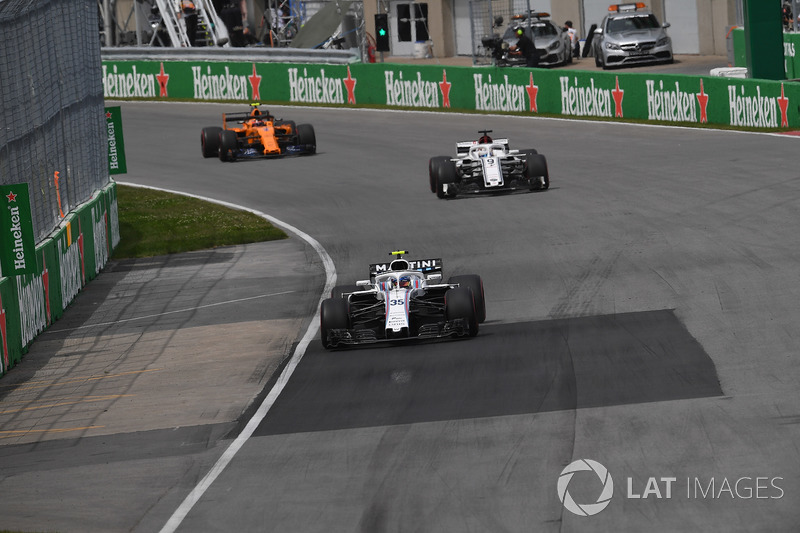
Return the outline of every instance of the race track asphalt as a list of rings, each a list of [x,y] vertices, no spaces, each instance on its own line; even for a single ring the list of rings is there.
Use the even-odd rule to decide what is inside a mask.
[[[487,319],[476,339],[325,352],[315,338],[264,420],[180,522],[177,531],[793,531],[800,520],[800,480],[797,341],[800,175],[789,157],[797,138],[704,130],[529,118],[275,107],[275,115],[315,125],[319,149],[317,156],[230,164],[200,157],[199,133],[231,105],[122,103],[130,182],[211,197],[268,213],[316,238],[333,258],[340,284],[367,277],[367,264],[385,259],[391,249],[409,249],[414,257],[442,257],[446,275],[478,273],[486,283]],[[313,315],[325,279],[319,258],[306,243],[292,240],[221,249],[180,257],[115,263],[79,296],[71,311],[33,346],[19,372],[3,378],[2,425],[38,428],[0,440],[2,526],[26,530],[158,532],[240,431]],[[535,147],[548,158],[552,186],[548,192],[439,200],[428,191],[427,161],[487,127],[519,148]],[[577,517],[562,506],[556,486],[563,467],[584,457],[604,464],[615,481],[609,506],[595,517]],[[601,484],[583,471],[568,485],[575,502],[594,503]],[[717,493],[721,485],[767,478],[761,497]],[[638,498],[654,477],[663,497]],[[715,497],[696,495],[695,479],[705,488],[714,479]],[[678,480],[666,499],[664,477]],[[81,426],[79,433],[54,433],[56,429]]]

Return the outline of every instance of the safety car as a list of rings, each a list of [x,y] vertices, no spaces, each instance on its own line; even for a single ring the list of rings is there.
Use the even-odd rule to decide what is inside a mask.
[[[379,342],[403,341],[452,337],[473,337],[477,335],[479,326],[486,318],[483,282],[478,274],[451,276],[446,282],[442,282],[442,262],[441,258],[414,260],[405,259],[406,251],[394,251],[392,262],[371,264],[369,268],[369,279],[357,281],[354,285],[342,285],[334,287],[329,298],[322,301],[320,310],[321,342],[326,349],[332,349]]]
[[[297,124],[290,120],[277,119],[266,110],[262,111],[258,103],[253,103],[249,112],[222,114],[222,127],[206,127],[201,130],[201,147],[203,156],[207,158],[218,156],[221,161],[234,161],[238,159],[277,157],[288,155],[314,154],[316,150],[316,140],[313,126],[309,124]]]
[[[456,142],[457,155],[454,159],[448,156],[435,156],[429,160],[429,176],[430,190],[440,198],[452,198],[460,194],[503,192],[519,190],[546,190],[551,186],[546,158],[535,149],[511,150],[507,138],[493,139],[488,135],[493,130],[480,130],[481,136],[478,140]]]
[[[666,28],[670,27],[669,23],[660,24],[656,16],[641,2],[622,4],[613,4],[609,6],[609,11],[599,27],[595,29],[591,41],[591,52],[595,59],[596,66],[605,69],[618,66],[651,63],[670,63],[674,61],[671,37],[667,36]]]

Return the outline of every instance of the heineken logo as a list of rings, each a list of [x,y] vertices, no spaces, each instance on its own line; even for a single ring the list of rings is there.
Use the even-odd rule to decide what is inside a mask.
[[[143,74],[138,71],[136,65],[132,65],[130,71],[126,72],[121,72],[115,63],[109,72],[108,65],[103,65],[102,70],[102,77],[105,97],[114,98],[129,98],[133,97],[140,98],[154,98],[157,96],[156,89],[157,81],[155,76],[151,74]],[[166,82],[164,82],[163,87],[162,93],[166,92]]]
[[[730,125],[737,126],[768,128],[788,127],[788,119],[787,114],[789,101],[784,92],[784,86],[782,82],[780,97],[773,97],[762,95],[760,86],[756,86],[756,94],[752,95],[746,94],[745,86],[728,86]]]
[[[679,81],[675,81],[673,86],[665,85],[663,79],[657,83],[653,80],[646,80],[647,94],[648,119],[672,122],[707,122],[707,114],[708,96],[704,92],[703,83],[701,78],[700,83],[700,92],[696,93],[683,90]]]
[[[328,75],[325,68],[320,68],[318,75],[310,75],[308,69],[304,68],[302,72],[297,68],[288,68],[290,97],[290,102],[333,104],[345,104],[344,94],[345,90],[344,79],[339,77],[333,77]],[[348,101],[351,93],[348,89]],[[348,67],[348,77],[350,76]]]
[[[591,78],[588,86],[581,85],[577,76],[571,84],[569,76],[561,76],[560,80],[561,98],[561,115],[607,117],[622,116],[622,100],[624,92],[619,87],[619,82],[617,77],[615,90],[596,87],[594,78]],[[614,102],[612,111],[612,101]]]
[[[4,277],[33,273],[36,269],[35,250],[35,243],[27,183],[0,186],[0,195],[6,198],[6,209],[0,209],[0,224],[6,237],[0,240],[2,244],[0,248],[0,266]]]
[[[441,89],[446,86],[447,96],[447,107],[449,107],[449,94],[450,84],[443,79],[444,87],[437,82],[423,80],[421,72],[417,71],[415,77],[411,79],[405,79],[402,71],[397,73],[388,69],[384,74],[386,105],[391,106],[422,108],[437,108],[442,107],[440,97]]]
[[[247,76],[231,74],[230,68],[226,65],[223,73],[217,74],[213,73],[211,65],[205,67],[205,73],[201,66],[192,66],[193,97],[196,99],[205,100],[250,100],[250,83]]]
[[[475,109],[483,111],[497,111],[510,112],[514,111],[525,112],[529,110],[526,95],[532,94],[525,85],[509,83],[509,75],[504,75],[501,81],[495,82],[491,75],[487,75],[484,82],[484,75],[476,72],[473,76],[475,96]],[[531,111],[534,105],[535,100],[531,105]],[[531,86],[534,84],[531,77]]]

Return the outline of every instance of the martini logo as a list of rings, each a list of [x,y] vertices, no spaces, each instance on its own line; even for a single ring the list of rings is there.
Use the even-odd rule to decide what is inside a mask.
[[[560,474],[557,484],[558,497],[567,510],[579,516],[590,516],[598,514],[608,506],[613,496],[614,488],[613,480],[606,467],[596,461],[589,459],[581,459],[568,464]],[[575,475],[580,472],[592,472],[599,480],[602,485],[602,489],[595,503],[587,503],[579,504],[572,497],[568,489]]]
[[[655,80],[646,80],[647,91],[648,119],[673,122],[698,122],[698,106],[701,106],[701,117],[705,117],[708,98],[704,93],[701,79],[701,93],[693,93],[682,90],[679,81],[675,81],[674,87],[667,86],[666,88],[663,80],[659,81],[657,86]]]
[[[320,69],[319,76],[310,76],[306,67],[301,74],[298,68],[289,68],[289,72],[290,102],[333,104],[344,104],[344,78],[329,77],[324,68]],[[348,67],[348,78],[350,76]]]
[[[617,97],[613,95],[611,90],[596,87],[594,78],[591,78],[588,86],[582,86],[577,76],[571,84],[568,75],[560,78],[561,100],[561,114],[565,115],[582,116],[613,117],[615,110],[612,101],[617,102]],[[618,116],[622,115],[621,104],[622,100],[620,92],[618,110]]]
[[[421,72],[416,72],[416,79],[406,80],[403,76],[403,72],[399,72],[395,78],[395,71],[386,70],[385,77],[386,105],[419,108],[440,108],[440,82],[431,82],[423,80]],[[447,86],[449,107],[449,83]]]
[[[781,98],[762,96],[761,87],[757,86],[755,95],[747,95],[744,86],[728,86],[730,121],[730,126],[739,126],[763,128],[775,128],[779,126],[779,113],[781,126],[789,126],[786,117],[786,110],[788,106],[788,99],[783,96],[783,84],[781,84]]]
[[[82,269],[80,247],[78,241],[74,241],[70,246],[65,243],[66,239],[66,235],[57,240],[57,249],[59,256],[59,264],[61,287],[61,299],[63,308],[66,308],[78,293],[82,287]]]
[[[156,91],[157,83],[156,76],[151,74],[142,74],[137,71],[136,65],[132,65],[130,71],[126,72],[120,71],[119,66],[114,64],[110,72],[108,66],[104,64],[102,68],[103,76],[104,95],[108,98],[129,98],[133,97],[140,98],[155,98],[158,94]]]
[[[513,85],[509,83],[508,75],[503,75],[503,81],[499,83],[493,83],[492,76],[488,74],[486,83],[484,83],[483,74],[473,74],[475,95],[475,106],[476,110],[487,111],[501,111],[506,112],[515,111],[524,112],[528,111],[526,97],[527,92],[525,85]]]
[[[99,273],[101,269],[106,263],[108,259],[108,248],[106,215],[105,211],[98,205],[94,205],[92,209],[94,244],[95,274]]]
[[[20,317],[21,343],[23,347],[28,345],[35,337],[40,332],[47,326],[47,312],[45,298],[45,290],[43,276],[39,275],[31,278],[29,282],[24,282],[21,276],[16,278]]]
[[[193,66],[192,70],[194,98],[202,100],[249,100],[249,92],[250,82],[247,76],[239,75],[231,75],[229,66],[224,66],[224,74],[212,74],[212,67],[207,65],[204,74],[202,66]]]

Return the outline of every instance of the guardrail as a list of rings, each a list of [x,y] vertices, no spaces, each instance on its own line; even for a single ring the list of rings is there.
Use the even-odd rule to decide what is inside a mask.
[[[220,48],[208,47],[186,48],[132,47],[102,47],[101,54],[103,61],[221,61],[274,63],[302,63],[347,64],[360,62],[359,49],[338,50],[334,49],[309,49],[287,48],[257,47],[236,48],[228,47]]]

